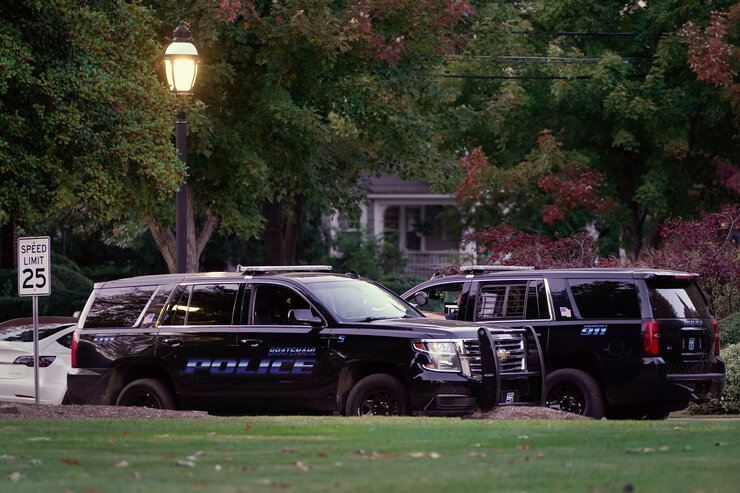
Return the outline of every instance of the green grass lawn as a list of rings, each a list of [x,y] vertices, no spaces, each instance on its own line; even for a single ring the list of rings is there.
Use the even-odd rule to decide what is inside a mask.
[[[460,491],[534,491],[595,492],[648,491],[685,492],[739,491],[740,485],[740,420],[648,421],[473,420],[422,418],[254,417],[226,418],[122,420],[0,420],[0,491],[57,492],[72,491],[82,493],[131,491],[153,492],[210,491],[237,492],[300,491],[434,492],[453,493]]]

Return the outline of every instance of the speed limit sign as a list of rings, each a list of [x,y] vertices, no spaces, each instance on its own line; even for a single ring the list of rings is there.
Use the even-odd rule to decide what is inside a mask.
[[[49,296],[51,291],[50,239],[47,235],[43,237],[22,237],[18,239],[18,292],[19,296]]]

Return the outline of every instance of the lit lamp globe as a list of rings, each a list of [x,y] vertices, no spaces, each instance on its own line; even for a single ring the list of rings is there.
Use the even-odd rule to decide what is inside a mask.
[[[173,33],[173,42],[167,47],[163,58],[164,60],[166,77],[171,91],[174,93],[190,93],[196,81],[199,58],[197,50],[191,41],[191,34],[189,29],[185,25],[183,20]]]

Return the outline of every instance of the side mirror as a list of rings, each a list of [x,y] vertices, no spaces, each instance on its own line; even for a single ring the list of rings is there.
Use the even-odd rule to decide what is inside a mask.
[[[425,306],[428,302],[429,301],[429,297],[427,293],[423,291],[422,291],[415,293],[412,297],[410,301],[414,304],[419,307]]]
[[[323,320],[319,317],[313,314],[312,310],[308,309],[293,309],[288,312],[288,319],[289,323],[294,324],[317,326],[321,326],[323,324]]]

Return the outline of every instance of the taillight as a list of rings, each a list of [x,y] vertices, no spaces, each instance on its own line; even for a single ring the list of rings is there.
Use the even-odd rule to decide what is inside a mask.
[[[642,330],[644,355],[647,356],[659,356],[659,342],[660,336],[657,321],[653,320],[643,322]]]
[[[13,364],[17,364],[24,365],[30,367],[34,367],[34,357],[30,355],[26,356],[21,356],[16,358],[13,362]],[[39,368],[42,368],[50,366],[56,358],[55,356],[38,356],[38,364]]]
[[[713,319],[714,332],[715,336],[715,356],[719,356],[720,354],[720,336],[719,329],[717,321]]]
[[[73,334],[72,342],[71,347],[71,365],[72,367],[76,367],[77,360],[76,356],[79,339],[79,330],[75,330]]]

